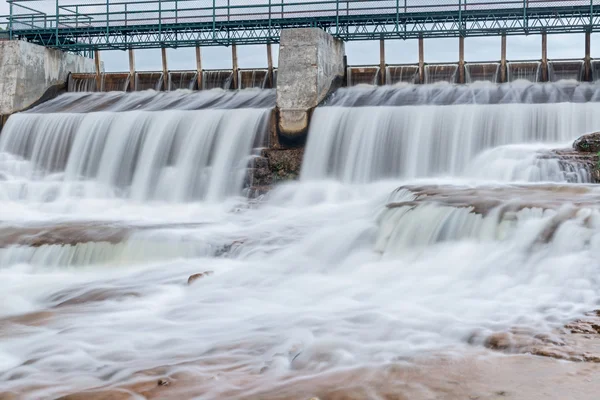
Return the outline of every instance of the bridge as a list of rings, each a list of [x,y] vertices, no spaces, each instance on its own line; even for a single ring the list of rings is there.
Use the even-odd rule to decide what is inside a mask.
[[[584,32],[589,33],[600,30],[599,0],[164,0],[106,1],[40,0],[9,0],[10,14],[5,16],[7,35],[10,39],[25,39],[29,42],[70,52],[81,53],[103,50],[119,50],[149,48],[167,48],[278,43],[283,29],[307,27],[321,28],[332,35],[345,41],[505,35],[547,34]]]

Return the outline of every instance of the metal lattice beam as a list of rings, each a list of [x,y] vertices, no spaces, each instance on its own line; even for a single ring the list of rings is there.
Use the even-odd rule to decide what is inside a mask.
[[[57,0],[54,16],[38,11],[21,3],[44,3],[42,0],[11,0],[7,27],[11,38],[22,39],[45,46],[76,52],[113,49],[206,46],[228,46],[234,44],[254,44],[277,43],[282,29],[305,27],[318,27],[344,40],[401,39],[440,37],[511,35],[550,33],[594,32],[600,30],[600,16],[595,3],[600,0],[503,0],[333,0],[183,0],[107,1],[100,3],[78,3]],[[19,13],[16,9],[27,11]]]

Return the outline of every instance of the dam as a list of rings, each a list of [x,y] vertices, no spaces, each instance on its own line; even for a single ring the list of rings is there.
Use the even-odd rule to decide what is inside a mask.
[[[161,71],[137,71],[133,48],[117,54],[130,58],[129,71],[105,72],[99,54],[74,52],[73,40],[81,30],[106,32],[107,25],[63,25],[37,29],[37,39],[18,36],[0,43],[3,66],[3,123],[0,138],[0,399],[324,399],[432,398],[595,399],[598,335],[600,212],[600,86],[597,63],[586,44],[581,59],[548,59],[543,49],[540,60],[508,60],[501,46],[498,60],[466,62],[460,52],[455,63],[388,64],[383,51],[378,65],[347,65],[344,33],[332,34],[337,26],[286,28],[279,33],[279,62],[275,66],[270,46],[264,45],[267,68],[240,66],[233,46],[230,69],[206,70],[198,42],[194,70],[171,70],[164,51]],[[212,8],[215,17],[197,24],[233,26]],[[349,2],[348,15],[337,15],[340,29],[357,2]],[[181,7],[177,18],[196,18],[204,7],[187,16]],[[109,45],[120,45],[118,31]],[[169,28],[181,36],[185,26]]]

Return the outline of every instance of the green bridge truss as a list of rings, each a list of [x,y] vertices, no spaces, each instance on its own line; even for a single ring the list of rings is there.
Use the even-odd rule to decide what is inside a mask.
[[[543,33],[591,32],[600,30],[599,0],[321,0],[103,0],[76,1],[70,0],[8,0],[11,12],[6,18],[6,36],[12,39],[23,39],[45,46],[73,52],[84,52],[113,49],[208,46],[227,46],[233,44],[254,44],[277,43],[282,29],[304,27],[318,27],[344,40],[400,39],[467,36],[516,35]]]

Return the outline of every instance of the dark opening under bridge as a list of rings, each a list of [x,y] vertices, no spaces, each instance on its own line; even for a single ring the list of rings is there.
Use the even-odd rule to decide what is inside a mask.
[[[72,52],[96,50],[207,46],[226,46],[234,44],[261,44],[278,43],[282,29],[305,27],[318,27],[345,41],[381,39],[403,39],[437,37],[452,37],[592,32],[600,30],[599,0],[299,0],[164,0],[116,1],[112,0],[79,2],[71,0],[7,0],[11,9],[6,26],[10,39],[25,39],[33,43]]]

